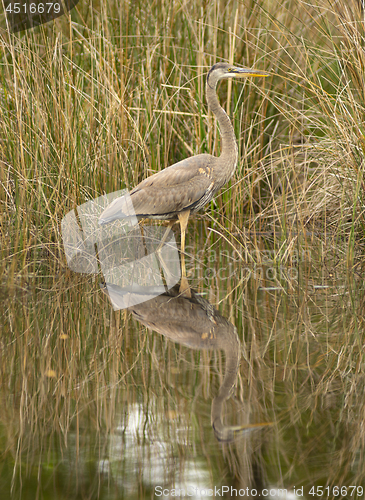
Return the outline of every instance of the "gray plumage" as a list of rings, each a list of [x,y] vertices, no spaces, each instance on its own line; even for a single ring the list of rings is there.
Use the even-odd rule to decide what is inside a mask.
[[[225,374],[217,395],[213,399],[211,409],[211,423],[217,440],[221,442],[230,442],[239,437],[266,426],[271,425],[270,423],[258,423],[234,426],[228,426],[224,424],[223,417],[224,404],[232,395],[238,375],[239,365],[242,357],[241,346],[235,326],[220,314],[208,301],[191,289],[191,297],[181,296],[178,285],[168,291],[147,301],[135,305],[129,308],[134,317],[148,328],[161,334],[175,342],[196,350],[224,350],[226,357]]]
[[[219,103],[216,92],[217,84],[220,80],[232,77],[267,76],[266,72],[245,68],[238,68],[226,63],[216,63],[208,73],[206,84],[206,96],[209,108],[216,117],[220,127],[222,152],[219,158],[209,154],[201,154],[183,160],[149,177],[137,185],[130,193],[135,213],[138,218],[144,218],[176,220],[182,212],[196,212],[209,202],[234,173],[238,158],[238,150],[235,135],[230,119]],[[99,224],[105,224],[130,215],[122,213],[120,197],[111,203],[100,216]]]

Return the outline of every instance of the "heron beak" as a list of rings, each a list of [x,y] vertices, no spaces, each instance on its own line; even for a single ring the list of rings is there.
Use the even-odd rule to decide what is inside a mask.
[[[266,427],[273,425],[272,422],[241,425],[242,426],[224,426],[221,421],[217,421],[212,424],[215,435],[218,441],[222,443],[227,443],[232,442],[241,436],[249,434],[254,431]]]
[[[270,75],[268,72],[249,68],[244,68],[234,67],[229,70],[228,77],[232,76],[233,77],[266,77]]]

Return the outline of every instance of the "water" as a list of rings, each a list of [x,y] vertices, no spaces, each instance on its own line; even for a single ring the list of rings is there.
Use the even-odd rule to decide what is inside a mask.
[[[194,292],[192,301],[183,298],[162,302],[137,304],[132,312],[125,310],[114,311],[106,294],[100,288],[100,276],[74,273],[61,261],[39,256],[39,274],[24,277],[15,276],[1,287],[1,307],[3,330],[1,338],[1,458],[0,481],[1,499],[55,499],[202,498],[223,496],[227,498],[363,498],[365,426],[363,332],[364,289],[360,260],[349,268],[345,241],[332,241],[331,236],[312,232],[293,234],[257,233],[226,234],[211,223],[191,222],[187,239],[187,275]],[[146,323],[156,331],[146,329]]]

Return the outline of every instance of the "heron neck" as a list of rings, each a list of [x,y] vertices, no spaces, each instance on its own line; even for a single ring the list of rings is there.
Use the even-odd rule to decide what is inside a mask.
[[[224,338],[225,346],[221,346],[224,350],[226,354],[226,360],[225,375],[217,396],[213,399],[211,410],[211,421],[217,425],[223,426],[222,418],[223,404],[231,395],[237,379],[238,371],[241,358],[241,346],[236,329],[232,324]]]
[[[225,111],[219,103],[216,91],[216,84],[212,88],[207,82],[206,91],[208,105],[218,122],[221,135],[221,153],[220,157],[222,161],[221,163],[224,167],[225,181],[227,181],[233,174],[237,164],[238,156],[238,150],[237,143],[233,127],[231,123],[230,119]]]
[[[240,362],[241,358],[241,345],[237,333],[236,328],[231,326],[225,339],[225,344],[224,349],[226,356],[226,361],[225,374],[224,379],[218,393],[217,398],[220,399],[225,400],[229,398],[236,381]]]

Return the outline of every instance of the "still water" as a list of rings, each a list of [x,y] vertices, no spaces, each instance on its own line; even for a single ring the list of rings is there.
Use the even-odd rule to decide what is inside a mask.
[[[186,261],[191,298],[180,294],[178,285],[136,304],[127,309],[115,310],[119,291],[114,289],[114,308],[100,272],[79,274],[67,268],[65,257],[39,256],[39,273],[22,278],[15,276],[2,286],[0,311],[2,316],[0,414],[1,446],[0,499],[52,499],[219,498],[364,498],[365,475],[364,292],[361,261],[348,263],[345,241],[332,241],[331,235],[313,231],[290,233],[226,233],[209,220],[190,223]]]

